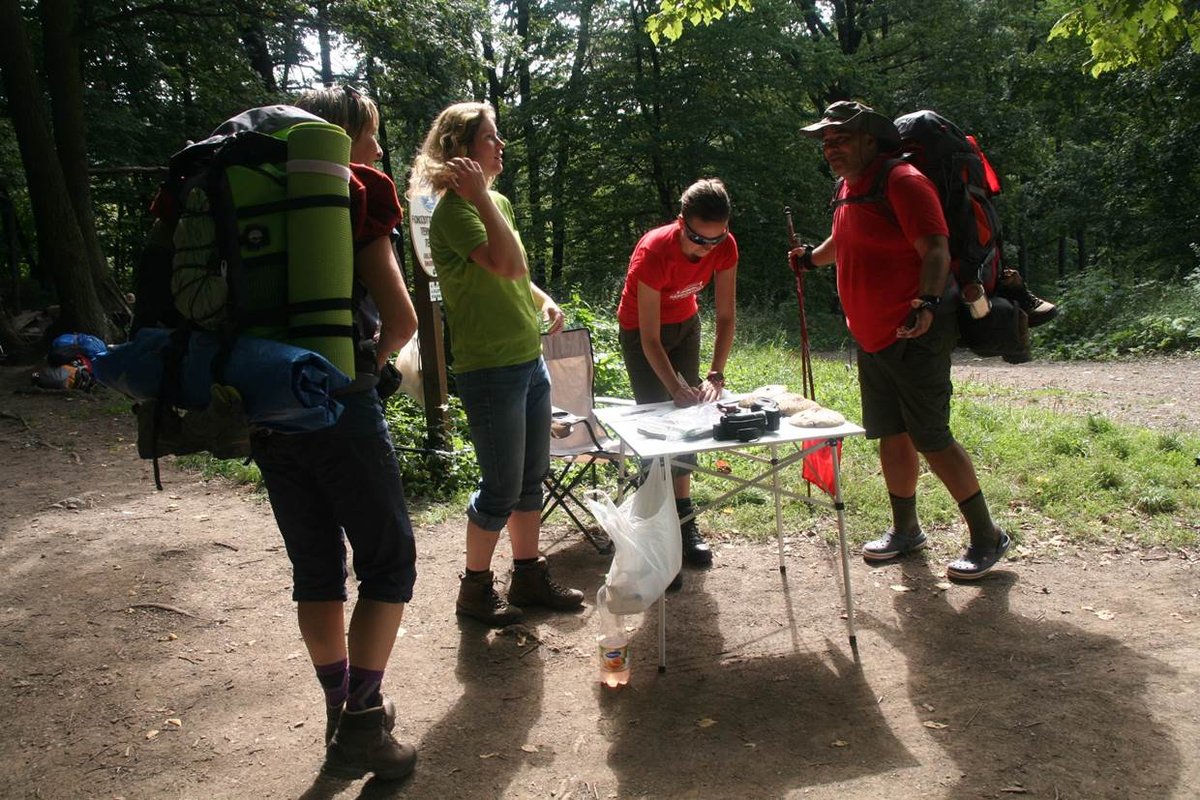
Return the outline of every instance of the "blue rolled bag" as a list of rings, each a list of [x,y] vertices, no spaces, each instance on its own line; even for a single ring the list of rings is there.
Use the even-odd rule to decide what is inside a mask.
[[[207,408],[212,400],[213,385],[233,387],[240,396],[248,424],[285,434],[313,431],[335,424],[343,409],[335,394],[350,384],[350,378],[320,354],[282,342],[241,335],[224,352],[220,334],[206,331],[189,331],[179,369],[179,395],[172,404],[192,412]],[[143,327],[129,344],[115,346],[93,360],[95,376],[101,383],[142,403],[158,398],[163,382],[167,349],[175,344],[172,330]]]

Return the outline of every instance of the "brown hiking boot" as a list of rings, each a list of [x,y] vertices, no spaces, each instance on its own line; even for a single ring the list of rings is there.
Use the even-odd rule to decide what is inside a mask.
[[[404,777],[411,773],[415,765],[417,754],[413,745],[397,742],[387,729],[388,717],[386,707],[382,706],[355,712],[344,711],[328,747],[322,773],[339,778],[358,779],[370,772],[380,779],[390,780]]]
[[[521,621],[523,614],[522,609],[505,601],[495,590],[493,583],[494,577],[491,570],[475,574],[465,573],[461,576],[460,589],[456,604],[456,615],[477,619],[492,627],[503,627]]]
[[[327,716],[327,723],[325,733],[325,744],[327,748],[332,740],[344,710],[344,705],[337,706],[326,706]],[[384,711],[384,729],[390,733],[394,729],[396,712],[394,704],[390,698],[384,697],[382,703]]]
[[[514,566],[508,597],[510,602],[524,607],[540,606],[559,611],[568,611],[577,609],[582,605],[584,596],[581,591],[564,587],[554,582],[549,575],[546,557],[539,557],[534,565],[518,565]]]

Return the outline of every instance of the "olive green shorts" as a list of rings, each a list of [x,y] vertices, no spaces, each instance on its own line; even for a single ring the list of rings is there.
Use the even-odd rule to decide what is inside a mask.
[[[907,432],[919,452],[937,452],[955,443],[949,427],[950,403],[952,392],[950,356],[958,340],[957,316],[953,313],[937,314],[929,331],[917,339],[901,339],[881,351],[870,353],[858,349],[858,372],[860,385],[863,425],[870,440]]]

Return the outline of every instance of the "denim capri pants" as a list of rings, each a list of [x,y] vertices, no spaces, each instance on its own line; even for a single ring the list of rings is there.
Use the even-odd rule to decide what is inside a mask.
[[[477,490],[471,495],[467,508],[468,519],[485,530],[499,532],[513,511],[541,510],[543,480],[548,471],[551,410],[550,381],[544,361],[540,358],[516,365],[473,370],[456,375],[458,392],[468,418],[470,433],[481,474]]]

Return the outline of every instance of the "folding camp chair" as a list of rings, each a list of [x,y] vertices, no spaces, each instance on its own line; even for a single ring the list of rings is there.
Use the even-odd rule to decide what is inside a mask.
[[[593,489],[598,483],[597,464],[606,463],[624,464],[619,444],[594,416],[594,363],[590,332],[585,328],[574,328],[542,336],[543,355],[551,378],[552,432],[550,442],[551,468],[544,481],[546,491],[541,517],[543,521],[557,508],[561,508],[584,536],[601,553],[611,553],[612,545],[603,534],[599,535],[581,520],[579,512],[588,513],[576,490],[586,478]],[[623,402],[605,398],[606,402]]]

